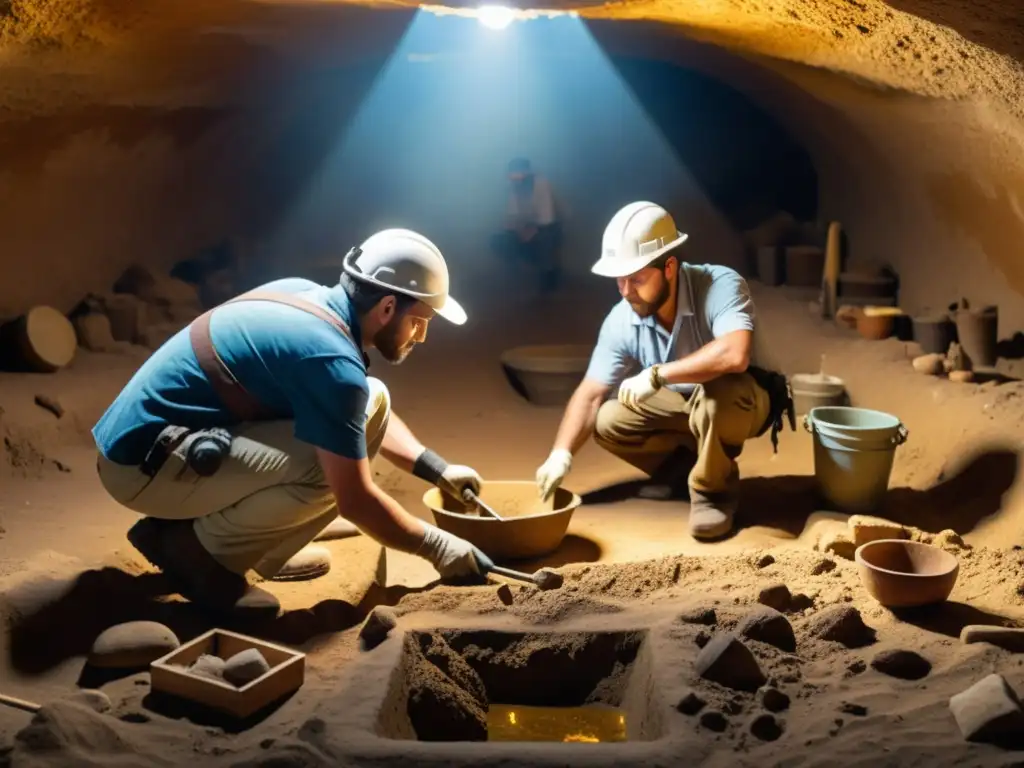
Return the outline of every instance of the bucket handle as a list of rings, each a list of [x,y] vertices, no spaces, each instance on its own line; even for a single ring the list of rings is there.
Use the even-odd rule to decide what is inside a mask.
[[[909,434],[909,430],[900,422],[895,432],[890,439],[892,444],[895,446],[901,445],[907,441]],[[810,418],[810,414],[806,414],[803,419],[803,425],[806,431],[813,434],[814,430],[813,424]]]

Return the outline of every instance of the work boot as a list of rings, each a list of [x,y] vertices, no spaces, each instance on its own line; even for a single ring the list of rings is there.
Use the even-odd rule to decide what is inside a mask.
[[[710,540],[721,538],[732,531],[734,517],[738,506],[739,488],[738,483],[739,477],[738,472],[734,472],[725,491],[711,493],[703,492],[689,488],[690,504],[689,532],[695,539]]]
[[[201,608],[220,614],[230,614],[239,618],[273,617],[277,615],[280,605],[276,597],[257,587],[250,586],[245,577],[227,570],[211,556],[199,541],[195,533],[192,520],[166,520],[144,517],[129,530],[127,537],[130,543],[152,564],[167,576],[181,595]]]
[[[681,447],[672,452],[651,476],[650,479],[641,484],[636,494],[638,498],[658,501],[681,500],[688,498],[689,491],[688,484],[688,476],[696,460],[694,453],[686,447]]]

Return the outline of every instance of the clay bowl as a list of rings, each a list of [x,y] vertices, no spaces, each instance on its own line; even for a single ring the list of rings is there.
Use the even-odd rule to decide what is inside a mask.
[[[913,541],[894,539],[884,539],[870,542],[859,547],[854,554],[862,582],[870,595],[884,606],[898,608],[922,606],[946,601],[953,588],[958,575],[959,563],[955,556],[937,547]]]
[[[896,316],[901,315],[903,311],[894,307],[872,306],[865,306],[857,317],[856,326],[858,333],[864,338],[870,340],[880,340],[890,337],[893,333],[896,323]]]
[[[499,521],[484,515],[444,494],[436,487],[424,493],[423,502],[430,510],[438,527],[471,542],[496,561],[536,558],[548,554],[558,548],[562,542],[573,514],[582,501],[578,495],[564,488],[558,488],[547,502],[540,502],[536,483],[529,481],[485,481],[480,498],[505,519]]]
[[[538,345],[519,347],[507,350],[501,356],[502,369],[510,385],[519,395],[532,404],[540,406],[561,406],[566,404],[586,372],[593,347],[581,345]]]

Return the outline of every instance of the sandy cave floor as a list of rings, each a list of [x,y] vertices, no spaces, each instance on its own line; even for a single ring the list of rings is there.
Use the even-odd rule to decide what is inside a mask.
[[[961,573],[950,602],[940,610],[899,619],[866,596],[852,563],[813,551],[821,532],[844,526],[845,516],[817,509],[808,476],[812,472],[811,439],[803,430],[784,433],[777,457],[766,438],[750,444],[741,458],[743,498],[737,534],[721,544],[698,544],[685,535],[686,504],[630,501],[585,504],[574,517],[565,546],[538,565],[564,566],[568,586],[547,594],[513,585],[513,604],[499,601],[495,584],[471,588],[427,587],[434,571],[416,558],[388,552],[386,592],[371,587],[380,548],[363,537],[328,543],[335,559],[331,574],[312,582],[270,585],[284,605],[284,616],[258,634],[308,652],[306,682],[299,692],[257,727],[238,735],[152,712],[143,704],[149,673],[103,683],[118,719],[69,705],[49,708],[30,739],[17,741],[13,765],[123,764],[305,765],[388,762],[387,755],[358,754],[354,745],[331,742],[330,725],[345,718],[358,651],[355,625],[372,602],[396,603],[402,622],[410,627],[469,626],[482,622],[596,629],[631,616],[640,625],[670,627],[691,656],[699,650],[675,618],[693,605],[716,605],[719,629],[732,626],[767,584],[781,582],[812,604],[789,615],[798,637],[796,672],[779,685],[793,700],[778,742],[752,739],[746,724],[758,707],[748,695],[731,704],[722,734],[697,726],[697,719],[672,712],[671,730],[689,753],[712,765],[754,764],[999,765],[1021,762],[1020,754],[963,743],[946,706],[947,698],[994,669],[1024,691],[1024,660],[986,645],[961,646],[958,631],[967,623],[1024,623],[1022,449],[1024,445],[1024,382],[962,386],[912,373],[913,343],[867,342],[812,317],[805,302],[776,289],[756,292],[767,343],[787,372],[815,371],[824,353],[827,371],[844,378],[856,404],[897,413],[911,432],[897,456],[885,516],[932,532],[953,528],[968,546],[949,545],[961,558]],[[44,703],[69,695],[80,681],[84,654],[100,629],[123,620],[156,617],[188,640],[208,627],[185,603],[149,599],[155,580],[122,536],[134,517],[105,498],[93,472],[87,429],[145,353],[136,356],[82,355],[73,368],[53,377],[5,376],[0,383],[6,466],[0,512],[0,598],[8,624],[0,692]],[[517,399],[504,382],[496,357],[509,345],[546,341],[557,317],[566,342],[587,342],[613,295],[572,296],[577,315],[567,327],[559,304],[531,304],[530,325],[512,326],[491,306],[463,330],[435,328],[430,343],[400,368],[373,367],[391,388],[396,409],[428,443],[452,460],[473,463],[487,479],[528,479],[548,449],[561,410],[533,408]],[[877,643],[855,651],[809,637],[811,619],[826,608],[851,603],[878,634]],[[589,445],[579,457],[567,486],[584,493],[635,477],[630,468]],[[932,673],[917,682],[895,680],[872,669],[851,673],[882,649],[914,648],[932,662]],[[425,485],[378,462],[378,481],[417,514],[429,514],[419,501]],[[663,697],[696,680],[686,661],[658,672]],[[0,708],[0,738],[8,743],[32,716]],[[59,422],[31,401],[39,393],[56,396],[68,411]],[[866,716],[837,711],[850,701],[868,707]],[[782,662],[755,643],[766,669]],[[480,749],[465,752],[465,763],[487,759]],[[457,756],[435,758],[439,765],[464,762]],[[1007,373],[1020,375],[1019,362],[1006,364]]]

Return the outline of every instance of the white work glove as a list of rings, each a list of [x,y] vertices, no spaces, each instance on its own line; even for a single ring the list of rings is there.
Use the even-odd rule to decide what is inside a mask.
[[[454,579],[475,576],[483,576],[495,565],[484,553],[467,541],[429,524],[424,523],[425,533],[423,541],[415,554],[431,562],[440,575],[442,579]]]
[[[475,495],[479,495],[482,485],[482,477],[473,469],[467,465],[450,464],[443,472],[437,482],[438,487],[458,500],[464,501],[462,494],[466,488],[471,489]]]
[[[618,401],[623,405],[634,408],[653,396],[661,388],[654,371],[650,368],[646,368],[638,374],[623,381],[618,389]]]
[[[544,463],[539,467],[536,473],[536,480],[542,501],[546,500],[561,484],[571,467],[573,456],[568,450],[555,448]]]

